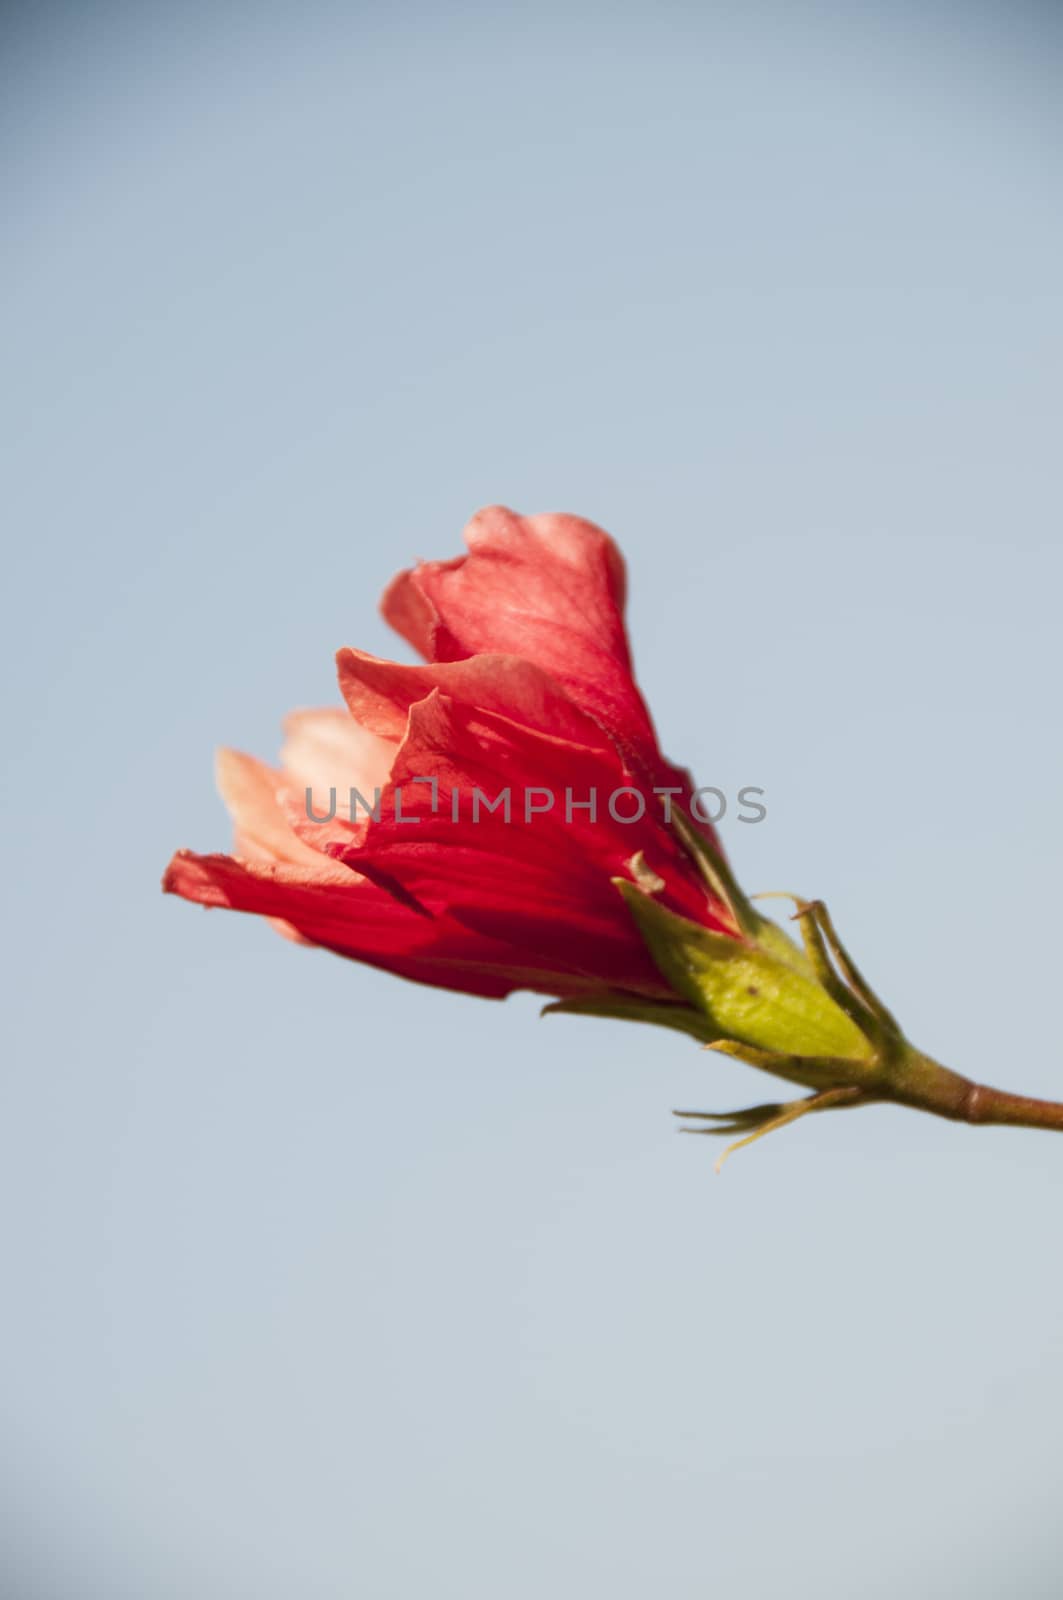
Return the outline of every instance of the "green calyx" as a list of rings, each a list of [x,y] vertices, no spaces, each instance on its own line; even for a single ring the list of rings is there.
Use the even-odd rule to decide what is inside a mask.
[[[711,903],[730,924],[729,932],[715,931],[666,909],[656,898],[665,884],[637,855],[628,864],[632,877],[613,880],[674,999],[649,999],[642,995],[612,989],[548,1005],[544,1010],[648,1022],[680,1030],[710,1048],[812,1090],[800,1099],[720,1113],[681,1111],[684,1132],[742,1135],[726,1148],[717,1169],[729,1153],[811,1113],[891,1101],[956,1121],[1063,1130],[1063,1105],[978,1084],[915,1050],[845,948],[822,901],[793,900],[802,942],[800,946],[778,925],[764,918],[738,888],[726,863],[711,843],[684,826],[679,830],[710,891]]]
[[[811,1112],[892,1100],[952,1118],[970,1119],[974,1085],[914,1049],[846,951],[822,902],[795,901],[803,944],[800,948],[779,926],[763,918],[746,898],[732,905],[736,934],[716,932],[665,909],[647,886],[619,878],[614,881],[658,967],[682,1004],[652,1008],[658,1013],[680,1012],[684,1021],[667,1019],[703,1040],[706,1046],[813,1091],[801,1100],[721,1114],[694,1112],[677,1113],[691,1120],[683,1131],[715,1134],[742,1133],[723,1155]],[[649,1014],[640,1001],[644,1020],[666,1020]]]
[[[616,885],[635,920],[653,958],[672,988],[707,1023],[711,1044],[761,1067],[776,1056],[781,1075],[820,1086],[826,1078],[835,1083],[841,1078],[833,1063],[846,1063],[845,1081],[852,1083],[865,1077],[874,1060],[875,1048],[857,1024],[823,987],[807,957],[777,925],[757,917],[755,941],[715,932],[671,912],[634,884],[617,878]]]

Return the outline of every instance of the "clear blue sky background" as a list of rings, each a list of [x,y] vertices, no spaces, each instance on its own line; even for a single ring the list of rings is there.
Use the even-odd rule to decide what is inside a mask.
[[[583,512],[614,530],[630,560],[636,660],[668,750],[710,784],[765,786],[769,819],[723,830],[746,886],[819,893],[918,1043],[974,1076],[1063,1097],[1060,1020],[1061,152],[1059,11],[1049,6],[619,6],[602,7],[7,7],[3,19],[2,201],[6,927],[0,1222],[4,1281],[0,1565],[14,1600],[539,1600],[546,1596],[1048,1598],[1060,1593],[1063,1141],[1046,1134],[968,1130],[888,1109],[808,1122],[711,1171],[714,1144],[676,1137],[669,1107],[743,1105],[773,1083],[652,1030],[538,1017],[531,996],[497,1006],[432,992],[287,945],[258,923],[162,900],[157,882],[171,848],[229,842],[210,759],[219,742],[274,756],[286,709],[335,702],[334,648],[392,649],[374,604],[389,574],[415,557],[455,554],[464,520],[484,502]]]

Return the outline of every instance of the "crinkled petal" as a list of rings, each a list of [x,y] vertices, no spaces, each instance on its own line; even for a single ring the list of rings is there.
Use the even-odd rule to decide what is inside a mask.
[[[459,661],[420,665],[399,664],[346,647],[337,653],[338,680],[352,719],[384,740],[400,741],[405,736],[410,708],[437,688],[453,700],[507,716],[532,728],[592,747],[605,748],[611,741],[602,728],[568,696],[555,679],[534,663],[511,654],[487,653]]]
[[[337,814],[346,815],[352,786],[367,796],[387,782],[402,730],[392,738],[382,738],[362,724],[343,707],[291,712],[284,720],[285,741],[282,751],[282,763],[294,786],[303,794],[310,788],[315,810],[321,812],[328,808],[330,787],[337,790]]]
[[[238,854],[249,859],[291,864],[308,870],[323,869],[329,865],[327,858],[297,836],[288,820],[283,801],[286,785],[285,776],[252,757],[232,749],[220,749],[216,758],[216,778],[219,790],[234,822]]]
[[[614,750],[593,750],[527,728],[504,717],[454,702],[437,690],[410,710],[408,731],[383,798],[381,817],[341,857],[347,864],[436,915],[448,915],[481,932],[502,938],[581,977],[656,993],[662,986],[632,921],[617,914],[613,876],[629,876],[629,862],[638,852],[662,882],[662,901],[676,911],[727,932],[734,931],[727,909],[712,902],[691,872],[689,861],[655,812],[652,794],[618,792],[633,787]],[[425,771],[437,775],[437,792],[411,780]],[[618,823],[608,811],[612,799],[622,815],[643,814],[631,823]],[[509,822],[500,799],[509,790]],[[594,816],[585,806],[593,793],[597,807]]]
[[[436,662],[457,661],[477,654],[502,652],[523,657],[550,675],[578,705],[595,718],[640,770],[653,771],[660,760],[653,724],[634,681],[624,622],[625,578],[623,560],[611,538],[598,526],[571,515],[553,514],[524,517],[497,505],[481,511],[464,530],[470,554],[448,561],[427,561],[395,577],[380,603],[385,617],[425,658]]]
[[[164,890],[207,907],[232,909],[266,917],[291,937],[392,972],[411,980],[489,998],[501,998],[519,988],[564,996],[591,992],[592,984],[514,947],[506,941],[449,919],[419,913],[381,887],[334,861],[324,861],[313,871],[288,865],[243,861],[224,854],[201,855],[181,850],[171,860],[162,883]]]

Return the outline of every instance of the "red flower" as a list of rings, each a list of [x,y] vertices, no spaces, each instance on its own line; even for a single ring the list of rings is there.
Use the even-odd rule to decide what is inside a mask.
[[[803,1099],[730,1113],[690,1113],[695,1131],[737,1134],[739,1146],[811,1112],[891,1100],[953,1119],[1063,1129],[1063,1106],[977,1085],[914,1049],[847,953],[822,902],[796,902],[803,949],[755,911],[734,883],[711,828],[688,817],[689,777],[665,761],[634,679],[624,625],[624,566],[615,545],[600,528],[566,515],[523,518],[493,507],[476,516],[465,532],[470,554],[449,562],[427,562],[395,578],[383,600],[384,615],[429,662],[423,666],[396,665],[347,648],[338,654],[339,681],[348,709],[298,713],[289,718],[280,772],[232,750],[220,754],[219,785],[236,823],[234,855],[177,853],[166,870],[164,888],[192,900],[264,915],[288,936],[426,983],[493,998],[524,987],[557,997],[564,1008],[666,1023],[731,1056],[812,1091]]]
[[[602,529],[569,515],[522,517],[493,507],[475,517],[465,532],[470,554],[447,562],[426,562],[394,579],[382,600],[385,617],[430,663],[402,666],[347,648],[338,653],[339,682],[348,709],[298,713],[289,718],[280,772],[230,750],[219,757],[219,785],[236,824],[234,855],[177,853],[166,872],[164,888],[194,901],[265,915],[290,936],[428,983],[489,997],[525,987],[563,998],[617,991],[653,1000],[675,1001],[612,879],[652,884],[656,902],[711,930],[738,934],[728,900],[710,890],[665,811],[686,805],[690,778],[665,761],[634,678],[624,624],[624,567],[619,551]],[[715,854],[719,848],[708,826],[698,827]]]

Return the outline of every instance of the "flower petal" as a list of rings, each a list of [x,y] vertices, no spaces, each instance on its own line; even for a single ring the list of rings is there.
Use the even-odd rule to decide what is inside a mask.
[[[568,997],[591,991],[591,984],[556,970],[556,962],[539,962],[507,942],[448,919],[421,916],[377,885],[336,862],[323,861],[315,871],[284,865],[241,861],[224,854],[202,855],[180,850],[168,865],[162,889],[207,907],[226,908],[263,916],[299,940],[384,969],[411,980],[489,998],[501,998],[519,988]]]
[[[405,736],[410,708],[439,688],[451,699],[502,714],[525,725],[590,747],[605,748],[610,742],[607,735],[541,668],[516,655],[489,652],[460,661],[422,665],[397,664],[348,647],[336,653],[340,688],[354,720],[383,739],[399,741]]]
[[[337,788],[337,814],[349,814],[349,791],[352,786],[368,796],[386,783],[402,731],[392,739],[382,738],[362,725],[342,707],[292,712],[284,720],[286,739],[282,751],[282,762],[295,787],[301,791],[311,788],[315,810],[322,811],[328,808],[328,792],[331,786]]]
[[[483,933],[504,939],[584,981],[597,977],[646,994],[663,988],[633,924],[617,915],[613,877],[628,875],[628,863],[637,852],[662,882],[662,901],[674,910],[730,933],[734,929],[725,907],[714,905],[691,873],[688,858],[654,811],[653,795],[643,795],[642,816],[630,823],[616,822],[607,809],[619,790],[633,787],[614,750],[590,749],[523,726],[499,715],[455,702],[437,691],[410,709],[408,731],[383,798],[381,817],[340,859],[435,915],[448,915]],[[638,811],[638,797],[629,794],[617,803],[624,816]],[[425,772],[437,776],[438,794],[412,780]],[[507,788],[510,792],[509,822],[504,808],[487,809]],[[593,817],[583,804],[594,792],[598,813]],[[534,809],[549,793],[554,802],[542,812]]]
[[[428,660],[445,663],[492,651],[518,655],[544,670],[611,735],[621,750],[640,770],[653,772],[660,760],[652,722],[634,681],[624,623],[625,575],[621,555],[608,535],[592,523],[562,513],[523,517],[497,505],[479,512],[464,531],[470,554],[450,561],[426,561],[394,578],[380,604],[386,619]]]
[[[285,776],[252,757],[231,749],[220,749],[216,758],[216,779],[220,793],[234,821],[237,853],[249,859],[301,865],[308,869],[325,868],[328,860],[296,835],[289,822],[281,800],[285,787]]]

